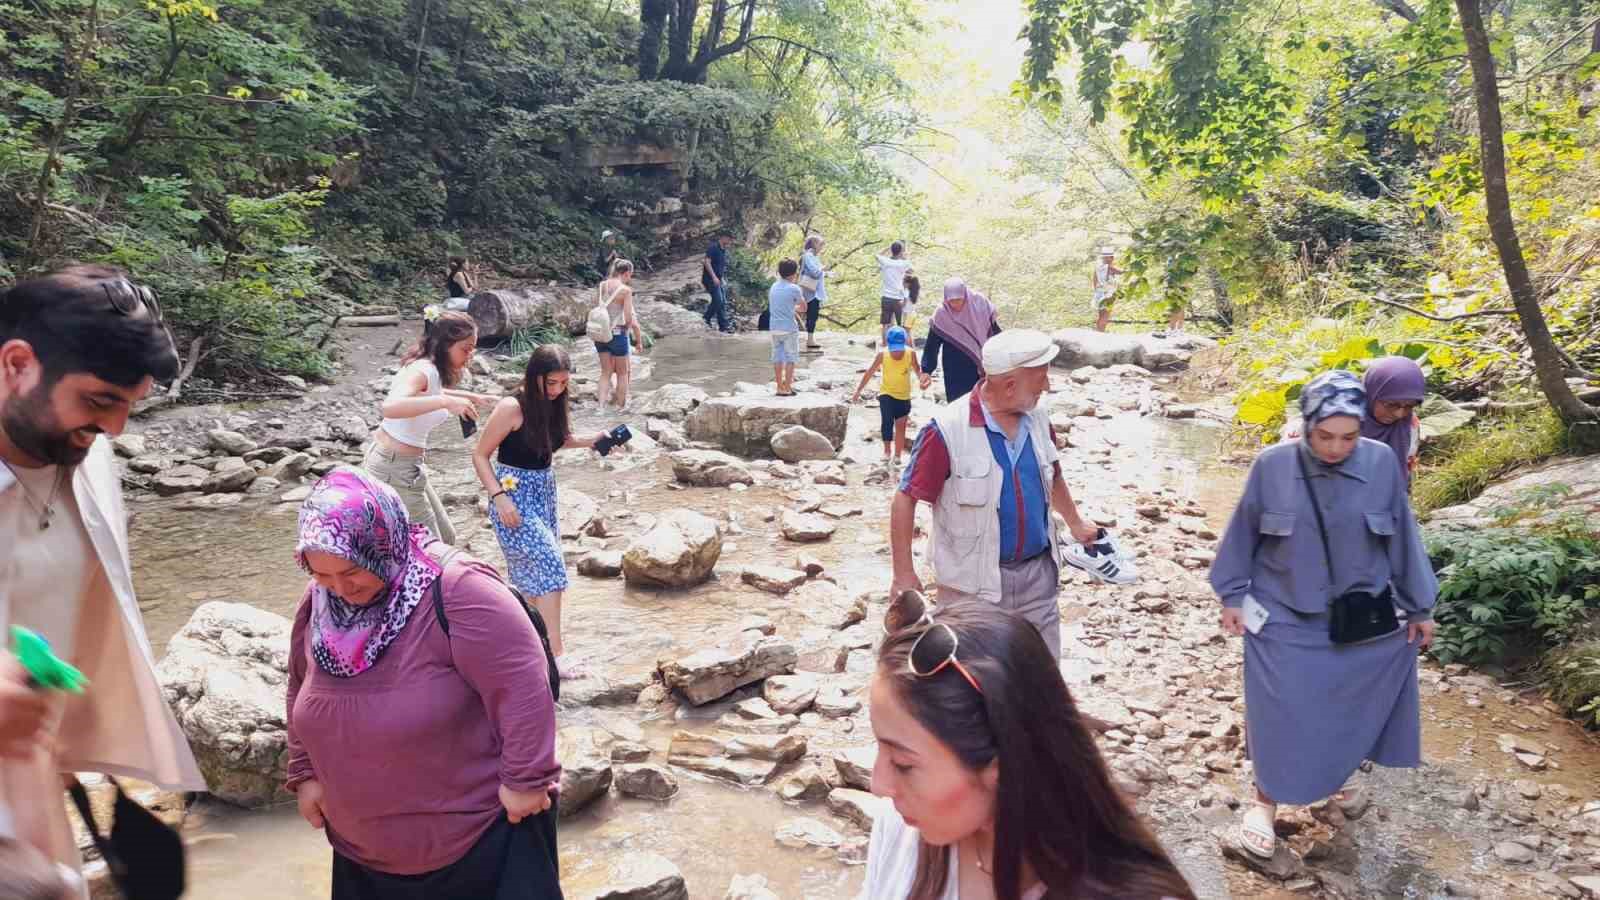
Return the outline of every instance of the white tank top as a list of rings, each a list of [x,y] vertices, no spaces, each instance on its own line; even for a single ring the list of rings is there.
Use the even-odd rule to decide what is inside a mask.
[[[403,419],[383,418],[380,428],[392,438],[411,447],[426,449],[428,445],[428,436],[431,431],[451,416],[446,410],[441,409],[418,416]],[[417,396],[439,396],[442,392],[442,379],[434,363],[425,359],[419,359],[405,366],[395,376],[388,399],[404,399],[409,383],[419,371],[426,375],[427,387],[424,393]]]

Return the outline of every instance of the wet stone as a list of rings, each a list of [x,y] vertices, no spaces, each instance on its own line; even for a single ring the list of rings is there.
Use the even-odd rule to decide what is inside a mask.
[[[612,862],[605,887],[580,898],[580,900],[688,900],[689,894],[681,871],[670,861],[656,854],[645,853],[625,855]]]
[[[836,788],[828,794],[826,805],[830,812],[866,831],[871,831],[874,816],[883,801],[866,791],[848,788]]]
[[[779,895],[771,890],[765,877],[760,875],[735,875],[731,881],[727,891],[724,895],[723,900],[779,900]]]
[[[876,763],[878,750],[875,744],[869,744],[861,747],[838,751],[833,756],[834,765],[840,779],[845,786],[863,791],[870,791],[871,787],[872,773]]]
[[[769,566],[747,566],[741,574],[741,580],[745,583],[766,592],[779,595],[784,595],[806,583],[807,577],[806,572],[796,569],[787,569]]]
[[[813,818],[796,818],[779,825],[774,834],[775,839],[780,845],[795,849],[817,848],[832,849],[839,847],[845,838],[836,830]]]
[[[619,792],[626,796],[661,801],[668,800],[678,792],[679,788],[677,780],[671,773],[659,766],[645,764],[643,765],[627,765],[617,770],[615,783]]]
[[[832,788],[822,770],[814,764],[806,764],[780,782],[778,789],[779,796],[786,801],[795,802],[802,802],[820,800],[826,798]]]
[[[1515,841],[1503,841],[1496,844],[1493,850],[1495,856],[1503,862],[1518,864],[1532,863],[1536,857],[1535,852],[1523,844]]]

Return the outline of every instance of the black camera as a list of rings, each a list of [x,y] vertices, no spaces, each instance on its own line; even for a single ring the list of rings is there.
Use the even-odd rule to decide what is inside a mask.
[[[594,447],[602,456],[606,456],[614,447],[624,444],[631,440],[632,434],[627,425],[623,424],[618,426],[596,441]]]

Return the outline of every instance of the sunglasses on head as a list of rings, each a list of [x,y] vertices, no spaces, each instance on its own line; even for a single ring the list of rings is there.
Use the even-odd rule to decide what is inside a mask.
[[[936,604],[916,591],[906,591],[892,601],[885,615],[883,629],[886,636],[910,629],[921,629],[921,633],[913,643],[908,659],[908,670],[919,678],[931,677],[948,667],[952,667],[981,695],[983,691],[977,678],[957,658],[959,639],[953,628],[935,620]]]
[[[154,290],[146,286],[134,284],[126,279],[119,278],[114,280],[102,281],[101,285],[112,308],[119,314],[136,318],[143,310],[152,319],[158,323],[163,321],[161,309]]]

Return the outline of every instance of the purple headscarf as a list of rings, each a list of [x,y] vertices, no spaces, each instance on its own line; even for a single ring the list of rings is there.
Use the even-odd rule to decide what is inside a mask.
[[[1413,421],[1411,415],[1405,415],[1391,425],[1380,424],[1375,415],[1376,404],[1381,401],[1421,403],[1425,395],[1425,377],[1419,365],[1407,357],[1391,356],[1376,361],[1369,366],[1364,377],[1364,386],[1367,394],[1366,413],[1362,423],[1361,435],[1384,443],[1393,449],[1409,482],[1409,459],[1411,452]]]
[[[929,327],[947,342],[953,344],[967,354],[982,374],[982,346],[988,339],[996,311],[985,296],[968,288],[964,281],[958,278],[949,278],[944,285],[944,302],[935,313]],[[948,302],[953,299],[966,299],[961,310],[952,309]]]
[[[308,645],[313,659],[324,672],[335,677],[352,677],[369,669],[404,628],[414,610],[442,572],[441,567],[421,548],[433,538],[424,525],[410,525],[405,506],[393,489],[358,469],[341,465],[317,483],[301,508],[296,559],[309,574],[306,552],[328,553],[380,576],[387,584],[377,599],[365,606],[354,605],[313,581]]]

